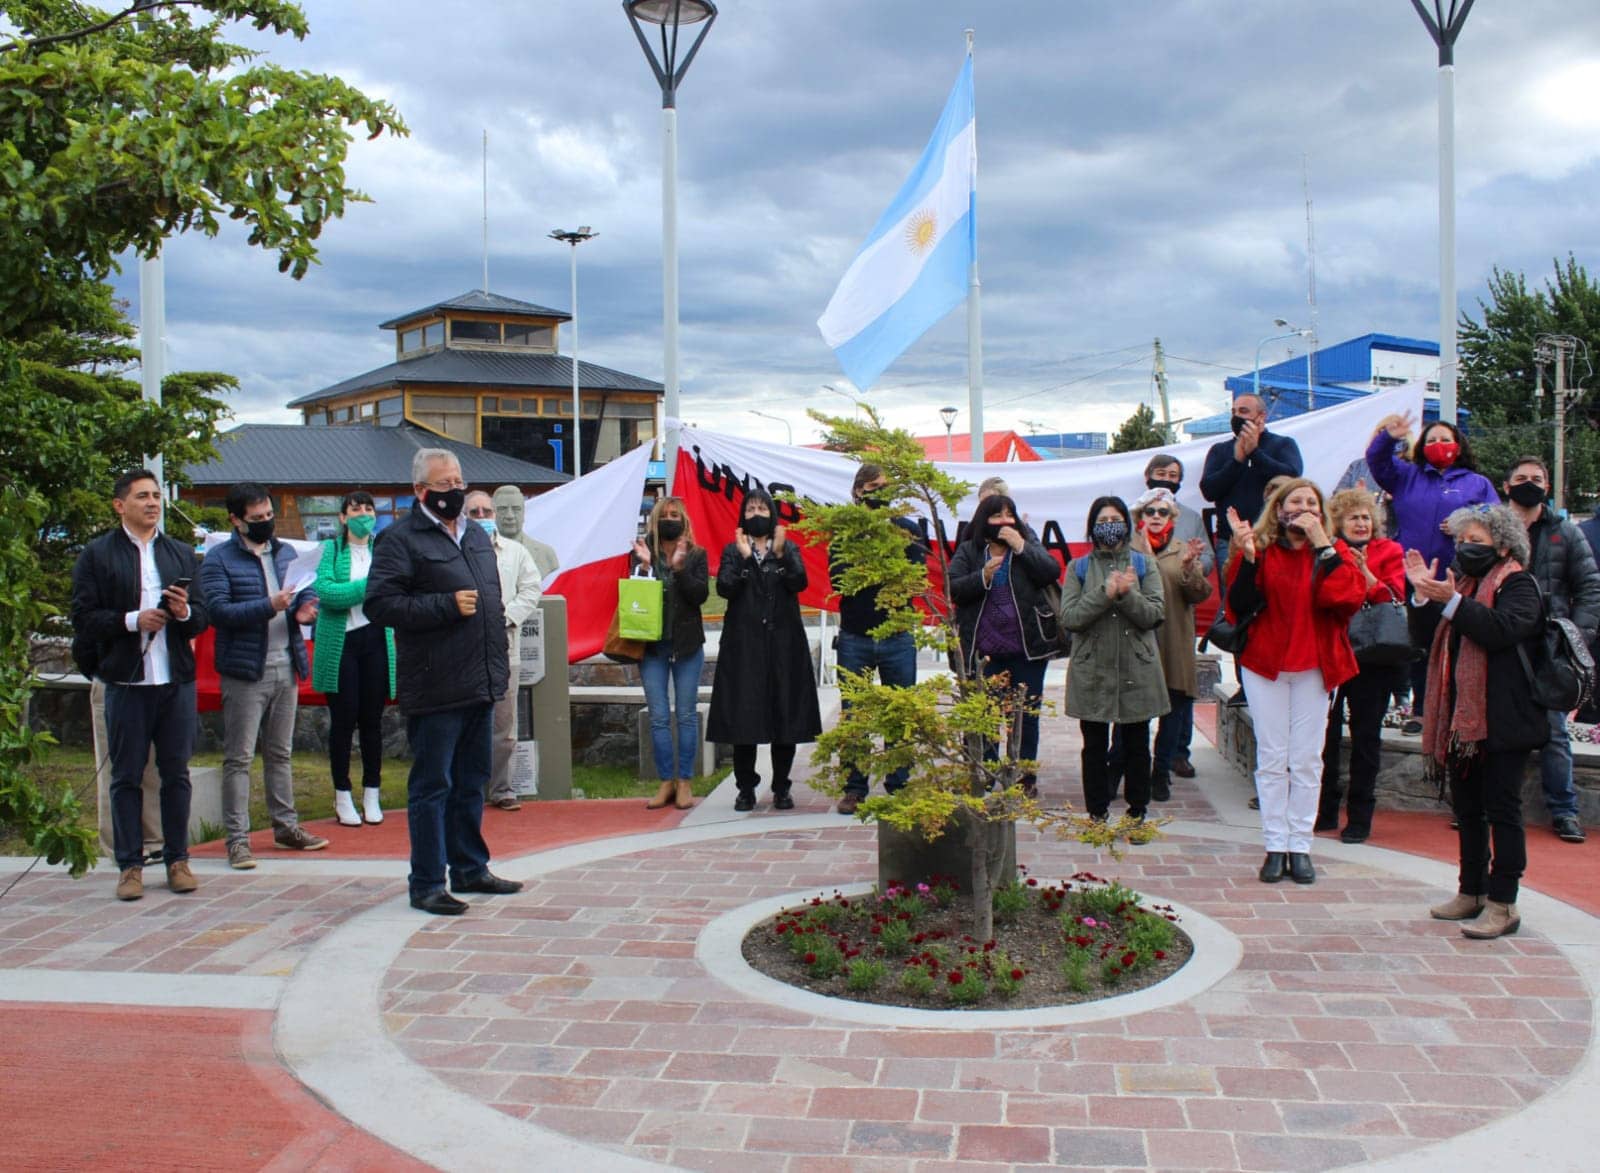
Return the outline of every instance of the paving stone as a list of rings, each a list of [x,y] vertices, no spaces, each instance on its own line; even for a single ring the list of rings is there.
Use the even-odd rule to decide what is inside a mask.
[[[1017,1164],[1041,1163],[1050,1161],[1052,1150],[1052,1134],[1050,1129],[1041,1127],[998,1126],[973,1124],[959,1126],[956,1139],[956,1157],[963,1161],[1005,1161]]]
[[[854,1120],[906,1121],[915,1119],[919,1093],[909,1089],[865,1088],[817,1088],[813,1094],[808,1115],[817,1118],[838,1118]]]
[[[1185,1122],[1182,1100],[1152,1096],[1129,1097],[1117,1096],[1089,1096],[1088,1101],[1089,1123],[1094,1128],[1182,1128]]]
[[[1237,1156],[1231,1134],[1218,1132],[1182,1131],[1164,1131],[1152,1129],[1146,1133],[1144,1138],[1150,1166],[1157,1169],[1210,1169],[1227,1170],[1238,1169]]]
[[[919,1125],[873,1121],[858,1121],[851,1126],[847,1148],[849,1152],[870,1154],[945,1157],[950,1153],[955,1133],[954,1128],[923,1124]]]
[[[1086,1127],[1088,1123],[1087,1096],[1065,1095],[1038,1096],[1012,1093],[1004,1097],[1004,1122],[1013,1125],[1041,1125],[1054,1128],[1063,1127]]]
[[[853,1125],[847,1120],[794,1119],[787,1117],[757,1117],[750,1119],[745,1148],[753,1152],[772,1151],[788,1154],[843,1154]]]
[[[1116,1070],[1118,1087],[1121,1092],[1129,1094],[1150,1093],[1175,1093],[1212,1094],[1218,1090],[1214,1068],[1206,1066],[1172,1064],[1168,1065],[1151,1065],[1119,1066]]]
[[[918,1120],[943,1123],[1001,1123],[1005,1118],[1005,1097],[999,1093],[964,1090],[955,1092],[939,1090],[927,1090],[921,1094],[917,1114]]]
[[[1143,1135],[1134,1131],[1067,1128],[1054,1129],[1052,1138],[1054,1163],[1059,1166],[1105,1169],[1118,1166],[1140,1168],[1147,1167],[1148,1158]]]
[[[1282,1170],[1295,1172],[1331,1169],[1363,1162],[1367,1156],[1363,1147],[1354,1141],[1325,1138],[1304,1138],[1273,1135],[1244,1134],[1234,1137],[1240,1168],[1247,1170]]]

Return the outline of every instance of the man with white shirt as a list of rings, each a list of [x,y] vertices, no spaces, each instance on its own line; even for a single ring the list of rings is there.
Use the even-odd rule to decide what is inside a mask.
[[[123,474],[115,481],[112,505],[122,524],[87,544],[73,569],[71,615],[76,632],[72,650],[84,674],[104,684],[114,852],[119,870],[117,898],[131,901],[143,897],[142,777],[153,745],[159,775],[163,854],[169,889],[184,894],[198,887],[188,861],[187,839],[191,792],[188,766],[196,732],[195,661],[189,641],[207,627],[207,612],[192,584],[197,562],[190,548],[160,532],[163,494],[153,472],[141,469]]]
[[[517,739],[516,715],[521,651],[521,626],[539,604],[542,587],[542,574],[529,550],[515,537],[507,537],[498,528],[496,503],[485,490],[473,490],[465,497],[466,516],[488,534],[495,551],[508,639],[509,676],[506,694],[495,703],[493,719],[493,745],[492,768],[486,800],[489,805],[505,811],[517,811],[522,805],[510,781],[510,766]]]
[[[287,582],[295,551],[274,536],[275,520],[272,501],[264,485],[244,481],[229,488],[225,501],[235,532],[229,540],[209,549],[199,576],[215,635],[215,663],[219,675],[224,718],[223,811],[230,867],[243,871],[257,866],[249,841],[250,768],[259,744],[262,757],[266,799],[276,848],[316,852],[328,843],[299,825],[294,798],[291,760],[300,681],[309,675],[310,665],[300,627],[316,619],[318,599],[308,583]]]

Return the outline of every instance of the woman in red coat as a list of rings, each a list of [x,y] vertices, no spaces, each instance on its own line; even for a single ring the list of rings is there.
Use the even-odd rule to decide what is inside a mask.
[[[1320,810],[1315,829],[1321,831],[1338,830],[1341,799],[1346,799],[1348,816],[1340,839],[1346,843],[1364,842],[1370,834],[1380,756],[1381,729],[1390,694],[1401,680],[1402,666],[1369,664],[1361,666],[1357,675],[1339,687],[1333,701],[1324,744]],[[1366,584],[1366,603],[1376,606],[1405,602],[1407,586],[1403,551],[1399,543],[1387,538],[1375,513],[1372,493],[1354,487],[1334,494],[1328,502],[1331,531],[1343,541]],[[1351,741],[1348,795],[1340,783],[1340,750],[1347,706]]]
[[[1328,695],[1359,671],[1346,634],[1349,621],[1367,594],[1348,545],[1330,538],[1324,528],[1325,508],[1320,490],[1308,479],[1296,478],[1283,485],[1268,501],[1255,528],[1230,509],[1227,518],[1234,538],[1226,608],[1230,619],[1251,615],[1246,645],[1238,657],[1256,738],[1256,782],[1266,855],[1259,877],[1265,883],[1279,882],[1287,872],[1297,884],[1315,882],[1309,849],[1319,804],[1321,762],[1319,757],[1328,715]]]

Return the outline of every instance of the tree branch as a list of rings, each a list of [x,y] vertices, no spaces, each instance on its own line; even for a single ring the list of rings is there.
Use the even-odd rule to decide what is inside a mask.
[[[181,6],[200,6],[201,0],[137,0],[129,7],[98,24],[64,33],[38,37],[31,40],[17,40],[5,45],[0,45],[0,53],[16,51],[30,52],[36,49],[88,37],[107,30],[122,22],[132,15],[152,12],[160,8],[173,8]]]

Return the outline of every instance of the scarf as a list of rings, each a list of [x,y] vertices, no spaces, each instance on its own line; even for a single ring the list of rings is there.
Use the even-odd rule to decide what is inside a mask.
[[[1464,764],[1476,755],[1487,736],[1487,655],[1482,647],[1463,635],[1452,665],[1451,638],[1453,623],[1443,618],[1436,629],[1429,655],[1423,737],[1424,757],[1441,767]],[[1492,607],[1497,590],[1507,575],[1523,569],[1518,562],[1507,556],[1479,583],[1467,578],[1460,581],[1464,592],[1486,607]],[[1443,704],[1454,684],[1453,705]]]
[[[1141,523],[1141,528],[1152,553],[1159,553],[1164,550],[1170,541],[1175,531],[1175,526],[1170,518],[1165,527],[1158,531],[1146,523]]]

